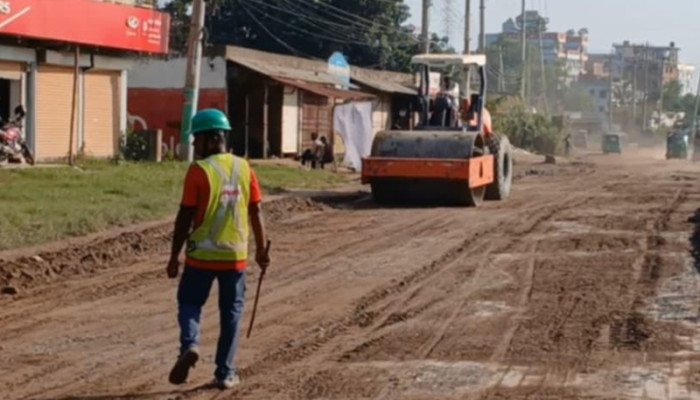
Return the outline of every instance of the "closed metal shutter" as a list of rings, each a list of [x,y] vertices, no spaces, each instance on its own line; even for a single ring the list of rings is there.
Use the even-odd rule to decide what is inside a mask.
[[[71,125],[72,98],[74,82],[73,70],[68,68],[41,66],[38,71],[37,77],[36,120],[37,125],[36,134],[36,159],[53,159],[67,157],[68,153]],[[74,152],[77,148],[77,133],[74,139]]]
[[[84,151],[87,156],[94,157],[112,157],[116,154],[118,146],[119,128],[120,92],[119,88],[120,72],[91,72],[86,73],[84,83],[85,92],[84,107],[84,132],[85,144]]]
[[[22,79],[23,71],[22,64],[18,63],[0,61],[0,79],[17,80]]]

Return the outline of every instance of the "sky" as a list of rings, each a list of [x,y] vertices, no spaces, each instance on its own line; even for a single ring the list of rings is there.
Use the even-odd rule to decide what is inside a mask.
[[[641,43],[649,42],[655,45],[667,45],[673,41],[681,50],[681,62],[700,66],[700,0],[527,0],[527,10],[535,9],[550,19],[549,30],[563,32],[569,29],[588,28],[590,37],[590,52],[610,53],[613,43],[620,43],[626,40]],[[446,1],[451,1],[457,15],[453,16],[451,43],[458,50],[463,49],[463,35],[465,0],[433,0],[431,24],[436,29],[430,29],[443,36],[445,14],[443,10]],[[502,23],[510,17],[514,17],[521,13],[521,0],[486,0],[486,33],[500,32]],[[409,22],[420,28],[421,23],[421,0],[403,0],[410,6],[412,16]],[[472,0],[472,48],[477,47],[479,0]]]

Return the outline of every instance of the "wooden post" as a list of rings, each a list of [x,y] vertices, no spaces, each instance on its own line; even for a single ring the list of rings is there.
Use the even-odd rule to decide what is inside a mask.
[[[162,162],[162,145],[163,145],[162,141],[163,133],[162,129],[157,129],[155,133],[155,162],[159,162],[158,163]]]
[[[79,76],[80,72],[79,67],[80,47],[76,47],[75,51],[74,62],[74,82],[72,99],[71,118],[69,138],[69,153],[68,162],[70,166],[74,166],[74,138],[76,127],[77,117],[76,119],[77,109],[77,101],[79,81]]]

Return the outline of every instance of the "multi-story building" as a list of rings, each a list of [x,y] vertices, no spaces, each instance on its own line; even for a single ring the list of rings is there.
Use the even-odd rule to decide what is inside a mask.
[[[610,74],[610,64],[611,54],[594,53],[590,53],[588,57],[585,68],[585,74],[593,77],[600,78],[608,78]]]
[[[661,91],[665,85],[680,78],[679,63],[679,55],[680,49],[672,42],[667,46],[655,46],[647,44],[634,44],[626,41],[621,44],[613,44],[614,52],[612,70],[614,80],[631,82],[637,91],[646,92],[647,98],[653,101],[658,100],[661,95]]]
[[[595,108],[594,113],[601,116],[606,116],[609,111],[610,84],[608,79],[604,79],[591,75],[582,75],[579,79],[577,83],[579,87],[589,94],[593,102]]]
[[[561,63],[566,67],[569,82],[576,80],[578,76],[584,72],[588,57],[589,40],[587,29],[582,29],[577,32],[573,30],[566,32],[547,32],[537,29],[537,25],[544,25],[548,23],[548,19],[541,17],[537,11],[526,11],[525,18],[528,29],[527,40],[529,48],[540,49],[545,63],[550,64]],[[521,24],[522,16],[518,16],[515,20],[511,18],[502,24],[502,33],[486,34],[486,46],[491,45],[504,38],[508,40],[521,40],[522,36]]]

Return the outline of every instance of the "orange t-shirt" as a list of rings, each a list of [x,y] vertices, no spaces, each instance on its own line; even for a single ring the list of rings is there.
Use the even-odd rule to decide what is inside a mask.
[[[185,207],[195,207],[196,211],[194,223],[194,229],[197,229],[203,222],[209,202],[210,192],[210,185],[205,171],[194,163],[189,169],[186,175],[181,205]],[[207,261],[197,260],[187,257],[186,264],[192,267],[211,270],[235,270],[239,272],[244,271],[247,265],[247,261],[243,260],[234,262],[218,261]],[[249,205],[259,204],[262,200],[262,192],[257,177],[251,167],[250,192]]]

